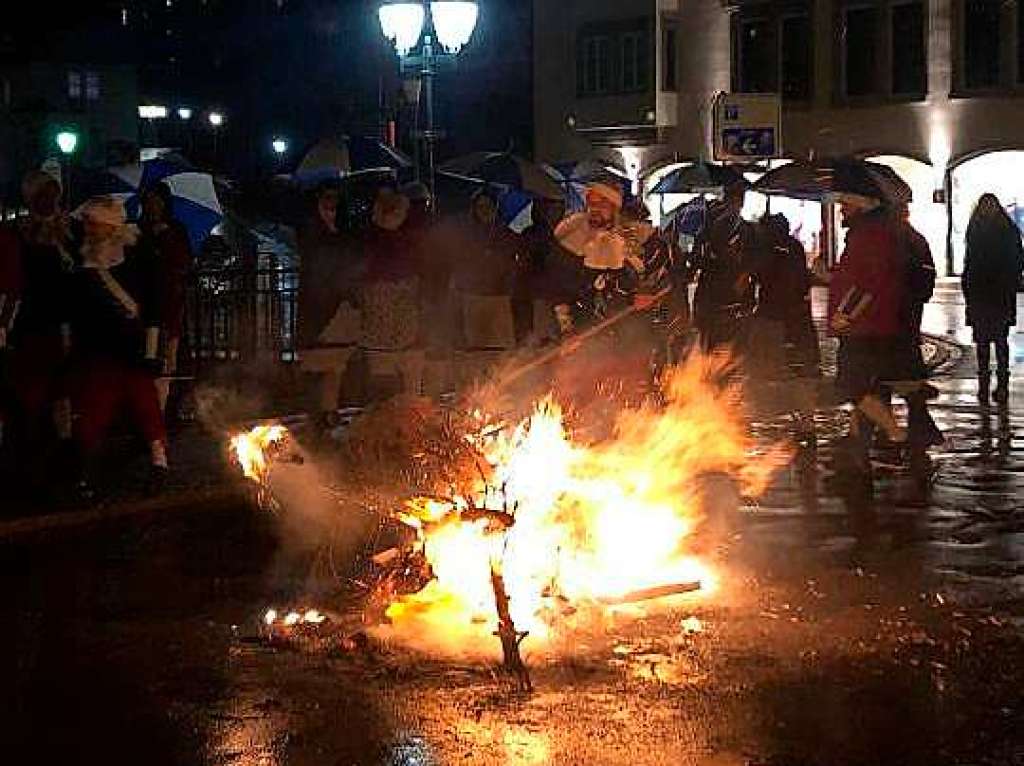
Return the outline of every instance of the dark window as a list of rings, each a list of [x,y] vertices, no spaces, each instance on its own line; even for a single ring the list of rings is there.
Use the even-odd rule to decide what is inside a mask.
[[[677,28],[673,25],[666,25],[663,30],[662,91],[677,91]]]
[[[580,96],[647,91],[654,83],[653,72],[652,41],[649,26],[650,20],[632,20],[624,23],[600,24],[590,25],[578,36],[577,55],[577,91]]]
[[[781,63],[782,95],[784,99],[799,100],[807,100],[811,97],[812,65],[812,37],[810,20],[807,15],[783,17],[781,24]]]
[[[67,91],[69,99],[76,100],[80,100],[82,96],[82,75],[80,71],[72,70],[68,72],[68,81]]]
[[[778,47],[774,21],[770,19],[749,19],[740,21],[739,30],[739,52],[740,92],[761,93],[769,93],[777,91],[778,79]]]
[[[845,17],[844,53],[845,73],[845,91],[847,96],[859,96],[874,93],[877,89],[876,66],[876,43],[878,24],[878,10],[872,7],[846,9]]]
[[[621,89],[626,92],[646,89],[648,83],[649,65],[648,35],[642,32],[631,32],[621,35]]]
[[[925,18],[923,2],[911,2],[892,6],[892,91],[896,94],[925,94],[927,87],[925,44]]]
[[[608,36],[589,36],[581,39],[577,69],[578,79],[578,89],[581,94],[588,95],[606,93],[610,88],[610,44]]]
[[[1000,23],[1001,3],[994,0],[967,0],[964,5],[964,85],[968,88],[983,88],[999,85],[1000,39]]]
[[[85,79],[85,96],[88,101],[94,101],[99,100],[101,91],[100,86],[100,75],[96,72],[87,72]]]

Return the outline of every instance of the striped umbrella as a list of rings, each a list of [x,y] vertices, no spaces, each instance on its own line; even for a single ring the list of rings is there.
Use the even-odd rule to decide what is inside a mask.
[[[217,195],[212,175],[197,171],[187,165],[159,158],[139,163],[112,167],[106,170],[108,187],[105,191],[124,200],[128,220],[138,220],[141,214],[141,191],[158,182],[163,182],[169,187],[172,194],[172,214],[186,227],[194,253],[198,252],[207,236],[223,218],[223,210]]]

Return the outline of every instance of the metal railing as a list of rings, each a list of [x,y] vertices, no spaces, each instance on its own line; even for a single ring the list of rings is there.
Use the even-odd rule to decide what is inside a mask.
[[[296,361],[299,270],[289,261],[285,262],[270,254],[263,253],[248,262],[200,266],[192,272],[188,291],[185,336],[189,356],[198,368],[211,364],[260,360],[289,363]]]

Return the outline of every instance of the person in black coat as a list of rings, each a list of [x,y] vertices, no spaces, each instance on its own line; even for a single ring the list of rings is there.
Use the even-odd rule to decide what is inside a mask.
[[[1024,257],[1019,230],[993,194],[983,194],[971,216],[966,236],[966,254],[961,283],[966,305],[966,321],[972,329],[977,351],[980,402],[987,405],[989,397],[991,345],[995,346],[997,361],[997,386],[992,395],[997,404],[1006,404],[1009,397],[1009,355],[1008,336],[1010,327],[1016,323],[1016,300],[1024,266]]]
[[[703,228],[697,239],[698,256],[693,260],[698,273],[694,301],[694,320],[699,336],[702,350],[708,353],[724,346],[742,350],[747,323],[756,305],[754,274],[761,245],[756,227],[742,218],[741,213],[746,191],[745,185],[735,184],[726,190],[725,199],[709,206]]]
[[[19,471],[30,495],[37,495],[50,481],[47,457],[55,435],[61,443],[69,439],[71,422],[66,389],[66,363],[69,347],[68,291],[70,275],[74,264],[71,225],[61,208],[61,186],[56,179],[41,171],[35,170],[27,173],[21,190],[29,215],[6,227],[0,246],[0,309],[0,348],[6,349],[9,383],[9,419]]]
[[[81,264],[72,277],[72,396],[77,418],[75,435],[85,469],[97,453],[113,420],[124,409],[147,442],[151,461],[151,489],[160,489],[167,472],[166,436],[155,380],[163,371],[164,360],[160,353],[161,304],[159,299],[158,266],[155,256],[145,249],[134,247],[138,234],[134,226],[126,225],[123,204],[112,197],[97,197],[83,207],[84,238],[81,248]]]

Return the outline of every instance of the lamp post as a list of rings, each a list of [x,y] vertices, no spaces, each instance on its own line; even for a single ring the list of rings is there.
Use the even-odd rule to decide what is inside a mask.
[[[62,130],[56,134],[55,139],[56,144],[62,155],[64,160],[62,164],[66,178],[63,182],[64,193],[66,197],[67,204],[70,204],[71,196],[71,165],[73,155],[77,148],[79,136],[76,132],[69,130]]]
[[[215,111],[211,111],[207,118],[213,133],[213,147],[214,161],[216,162],[218,155],[218,140],[219,128],[223,125],[224,117],[220,112]]]
[[[435,197],[434,147],[441,133],[436,129],[434,119],[434,79],[441,70],[454,68],[458,53],[471,37],[476,25],[478,14],[478,3],[467,0],[388,0],[379,7],[378,13],[383,36],[392,42],[399,57],[402,72],[416,75],[421,80],[425,94],[426,129],[416,136],[423,140],[426,148],[427,180],[432,199]]]
[[[275,137],[271,143],[271,147],[275,155],[277,167],[279,171],[283,162],[284,156],[288,149],[288,143],[283,137]]]

